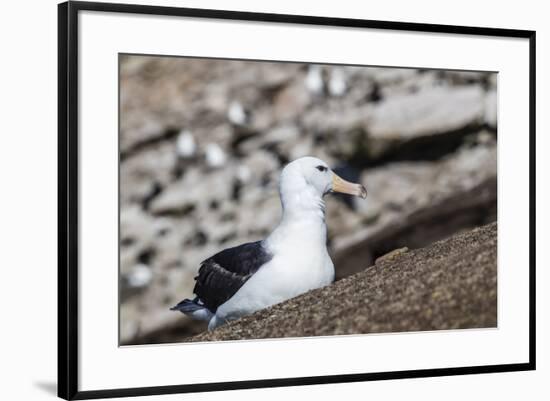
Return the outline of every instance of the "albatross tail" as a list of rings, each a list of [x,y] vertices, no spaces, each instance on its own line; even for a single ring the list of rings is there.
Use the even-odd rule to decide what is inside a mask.
[[[188,316],[194,319],[198,320],[202,320],[209,321],[213,315],[213,314],[206,306],[202,304],[200,300],[197,297],[192,300],[188,299],[184,299],[175,306],[169,309],[175,311],[179,311]]]

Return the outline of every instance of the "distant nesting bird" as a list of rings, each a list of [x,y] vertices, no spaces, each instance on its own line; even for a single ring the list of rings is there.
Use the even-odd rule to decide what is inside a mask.
[[[240,102],[236,101],[232,101],[228,109],[227,116],[230,122],[235,125],[245,125],[249,121],[250,117],[248,112],[244,108]]]
[[[310,65],[306,76],[305,83],[308,90],[315,95],[319,95],[323,93],[324,85],[321,67],[317,65]]]
[[[224,323],[296,296],[310,290],[330,284],[334,279],[334,266],[326,248],[327,234],[323,196],[331,192],[339,192],[366,198],[367,193],[364,186],[348,182],[336,175],[323,160],[312,157],[303,157],[288,164],[281,173],[279,189],[283,212],[281,222],[266,239],[226,249],[203,261],[200,266],[194,289],[196,296],[193,300],[185,299],[172,308],[196,319],[209,321],[208,328],[212,329]]]
[[[216,168],[222,167],[226,163],[227,157],[224,151],[218,144],[214,143],[210,143],[206,145],[205,154],[206,162],[209,167]]]
[[[176,148],[178,156],[182,158],[190,158],[194,156],[196,152],[197,146],[193,135],[190,131],[183,129],[179,134],[177,138],[176,144]]]
[[[334,67],[331,72],[331,73],[328,85],[328,89],[331,96],[339,97],[344,95],[347,90],[347,84],[345,75],[343,69]]]

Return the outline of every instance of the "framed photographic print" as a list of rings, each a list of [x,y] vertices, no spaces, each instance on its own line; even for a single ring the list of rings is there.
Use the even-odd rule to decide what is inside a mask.
[[[59,243],[59,396],[66,399],[99,398],[527,370],[535,369],[535,172],[535,31],[135,5],[68,1],[59,5]]]

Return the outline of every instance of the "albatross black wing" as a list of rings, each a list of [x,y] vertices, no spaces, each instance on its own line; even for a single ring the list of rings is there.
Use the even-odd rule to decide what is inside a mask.
[[[199,270],[199,275],[195,277],[196,283],[194,288],[194,292],[205,306],[211,311],[215,313],[218,307],[232,297],[252,275],[258,271],[261,266],[271,260],[272,256],[263,246],[261,241],[257,241],[226,249],[203,261]]]

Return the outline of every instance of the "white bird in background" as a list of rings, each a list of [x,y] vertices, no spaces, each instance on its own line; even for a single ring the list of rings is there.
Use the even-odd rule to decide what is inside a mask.
[[[339,192],[366,198],[366,189],[361,185],[348,182],[336,175],[322,160],[312,157],[303,157],[288,164],[281,173],[279,189],[283,212],[281,222],[266,239],[226,249],[205,260],[201,264],[194,288],[195,298],[184,300],[172,308],[196,319],[209,321],[209,330],[224,323],[291,298],[313,289],[328,285],[334,280],[334,266],[326,248],[327,234],[323,196],[331,192]]]
[[[183,129],[179,134],[177,138],[176,145],[177,152],[179,157],[185,158],[189,158],[193,156],[196,152],[197,148],[193,135],[190,131]]]
[[[212,168],[219,168],[223,166],[226,162],[227,157],[224,151],[218,144],[214,143],[210,143],[206,145],[205,152],[205,156],[207,165]]]
[[[329,92],[331,96],[338,97],[343,96],[347,90],[347,86],[346,77],[343,68],[334,67],[331,72],[331,73],[328,85]]]
[[[315,95],[320,95],[323,91],[324,85],[321,67],[317,65],[310,65],[306,76],[305,83],[308,90]]]
[[[248,118],[246,111],[241,104],[237,101],[232,101],[228,109],[227,116],[230,122],[235,125],[246,125]]]

